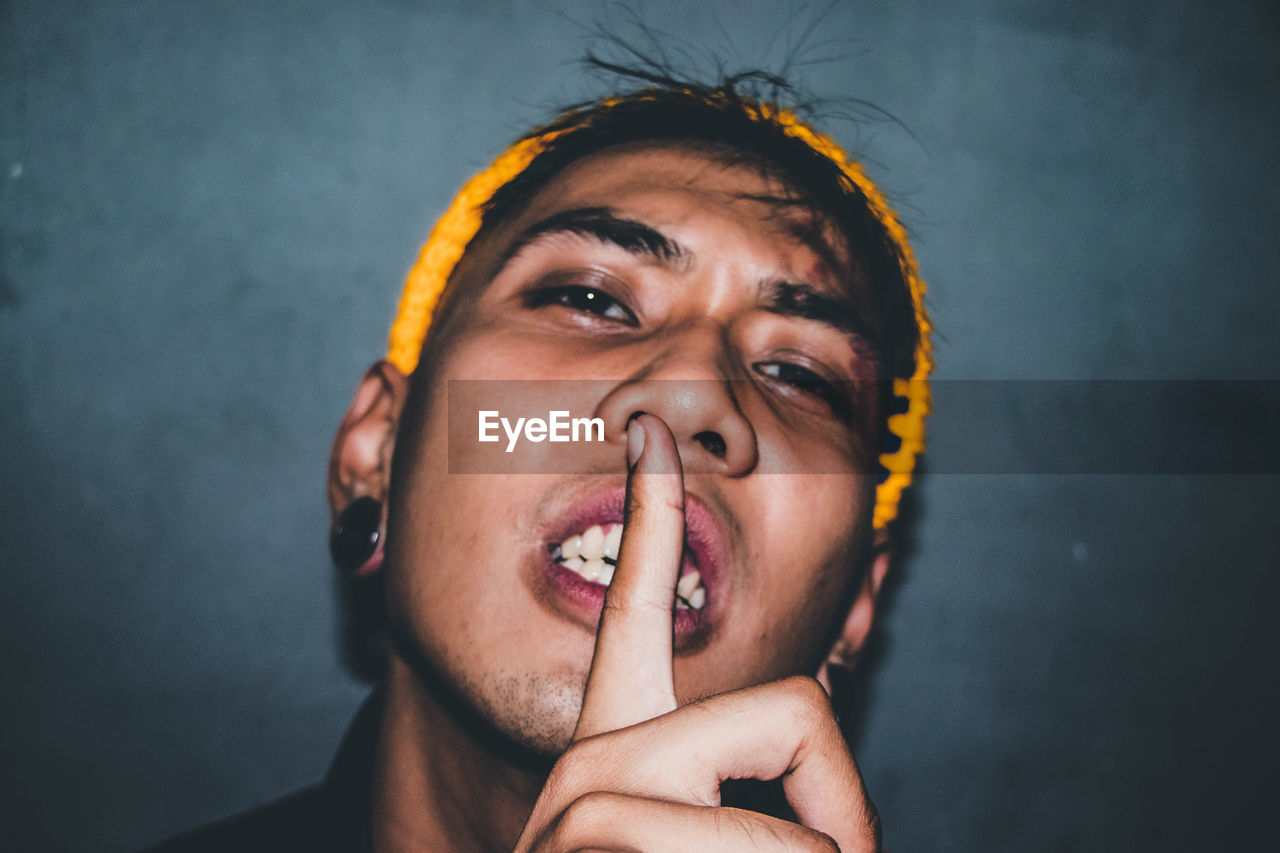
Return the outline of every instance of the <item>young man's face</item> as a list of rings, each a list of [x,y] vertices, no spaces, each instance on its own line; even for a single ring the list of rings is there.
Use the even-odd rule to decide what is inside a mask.
[[[808,208],[780,201],[795,194],[757,169],[675,147],[642,146],[606,150],[575,163],[534,196],[522,212],[472,247],[457,273],[457,314],[416,381],[397,445],[389,507],[386,568],[391,622],[398,640],[503,733],[537,750],[553,753],[568,745],[578,714],[605,588],[562,566],[556,545],[596,526],[606,531],[623,519],[626,420],[637,410],[657,415],[671,427],[683,461],[687,496],[686,573],[699,570],[700,605],[677,613],[674,676],[680,702],[792,674],[816,672],[857,600],[865,596],[874,443],[866,424],[873,393],[841,400],[851,381],[872,377],[874,355],[847,322],[866,301],[845,247]],[[449,436],[449,380],[599,380],[508,384],[486,409],[546,416],[545,394],[576,417],[601,417],[606,441],[571,445],[574,464],[515,475],[465,472],[494,447]],[[514,453],[550,453],[554,446],[524,441]]]

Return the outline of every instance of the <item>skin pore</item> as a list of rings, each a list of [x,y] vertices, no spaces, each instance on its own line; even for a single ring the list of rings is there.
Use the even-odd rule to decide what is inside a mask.
[[[683,467],[689,523],[705,530],[704,557],[716,565],[706,613],[696,629],[675,636],[672,669],[676,704],[796,674],[817,674],[834,647],[855,655],[870,629],[876,593],[888,567],[887,547],[870,532],[873,395],[848,390],[874,374],[875,354],[860,331],[867,307],[849,251],[823,222],[779,181],[762,170],[685,148],[639,145],[611,148],[578,161],[534,196],[522,211],[471,247],[455,275],[453,301],[413,381],[383,362],[367,374],[336,445],[331,499],[339,509],[355,496],[373,494],[388,506],[385,576],[393,641],[374,795],[374,839],[380,849],[444,847],[510,849],[542,787],[547,769],[573,735],[595,646],[599,605],[571,597],[547,578],[547,550],[590,507],[616,504],[626,487],[626,425],[634,412],[649,412],[669,426]],[[575,473],[544,472],[511,476],[458,472],[480,448],[448,441],[448,380],[594,380],[557,386],[558,399],[576,414],[603,418],[606,442],[575,445]],[[529,382],[526,399],[494,402],[537,410],[541,385]]]

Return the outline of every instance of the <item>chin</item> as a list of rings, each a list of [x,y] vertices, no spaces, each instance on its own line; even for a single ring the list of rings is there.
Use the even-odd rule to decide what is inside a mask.
[[[545,759],[555,760],[568,747],[580,713],[586,680],[586,668],[565,663],[551,669],[531,669],[521,661],[484,665],[464,658],[465,649],[443,649],[433,653],[429,642],[424,642],[402,623],[398,627],[392,617],[392,656],[400,662],[391,666],[391,680],[398,683],[424,707],[434,707],[451,719],[459,732],[485,747],[516,759],[521,753],[536,764]]]
[[[585,684],[585,675],[565,673],[555,674],[505,671],[490,674],[482,683],[468,676],[462,677],[459,687],[464,700],[480,718],[504,740],[537,756],[554,759],[567,750],[580,712]]]

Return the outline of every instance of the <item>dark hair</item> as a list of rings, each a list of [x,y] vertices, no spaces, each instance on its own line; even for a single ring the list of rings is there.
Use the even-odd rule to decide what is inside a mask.
[[[643,80],[648,86],[611,100],[570,108],[550,124],[533,131],[529,137],[559,131],[520,174],[493,194],[485,209],[479,237],[515,216],[531,198],[571,164],[609,147],[646,142],[668,142],[710,152],[722,159],[755,165],[799,191],[800,200],[828,218],[843,236],[866,281],[872,316],[867,319],[886,377],[912,377],[919,330],[899,246],[873,212],[866,197],[837,164],[774,121],[760,120],[757,96],[740,93],[739,85],[765,83],[776,92],[788,90],[784,80],[759,72],[735,75],[714,87],[678,81],[659,75],[622,68],[595,60],[595,64],[616,73]]]

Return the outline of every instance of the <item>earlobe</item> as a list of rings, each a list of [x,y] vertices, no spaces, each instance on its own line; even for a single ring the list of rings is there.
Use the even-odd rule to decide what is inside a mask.
[[[388,491],[391,460],[400,417],[408,390],[409,379],[384,359],[376,363],[365,373],[358,386],[351,405],[338,428],[330,458],[327,492],[335,531],[341,529],[348,544],[352,537],[368,543],[370,554],[356,566],[342,566],[355,574],[371,574],[380,560],[385,514],[382,509]],[[369,508],[375,501],[378,506],[376,518],[372,518]],[[341,550],[345,553],[355,553],[349,547]]]
[[[831,692],[830,668],[837,667],[850,671],[856,666],[874,624],[878,599],[892,562],[892,547],[888,532],[881,529],[876,531],[875,538],[871,546],[868,562],[858,589],[835,643],[819,669],[817,679]]]

